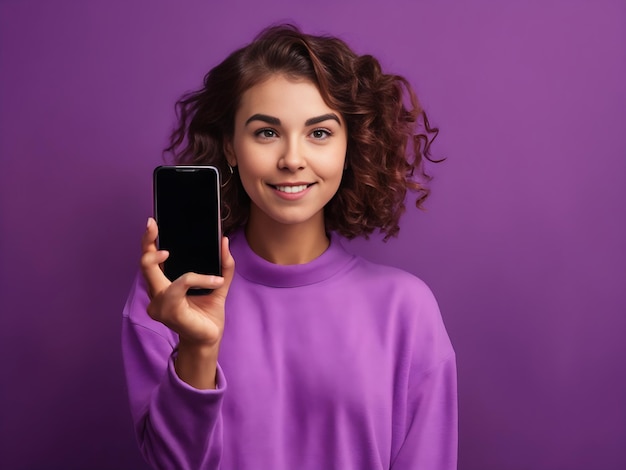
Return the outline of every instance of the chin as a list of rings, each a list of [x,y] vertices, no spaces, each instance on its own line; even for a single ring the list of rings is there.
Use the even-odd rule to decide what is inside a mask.
[[[316,220],[320,220],[323,224],[323,216],[319,218],[318,213],[310,214],[303,214],[299,211],[300,213],[291,215],[289,214],[273,214],[269,213],[268,217],[279,224],[291,226],[295,225],[306,224],[311,224],[316,222]]]

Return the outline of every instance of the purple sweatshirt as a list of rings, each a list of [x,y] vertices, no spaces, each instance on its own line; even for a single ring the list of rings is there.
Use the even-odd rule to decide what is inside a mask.
[[[237,267],[226,304],[225,328],[220,350],[216,390],[196,390],[179,379],[173,367],[178,335],[146,315],[148,300],[144,280],[138,275],[124,310],[122,343],[131,410],[141,451],[154,468],[170,469],[273,470],[352,470],[387,469],[456,470],[457,440],[457,409],[455,356],[432,293],[422,281],[404,271],[374,264],[346,252],[335,234],[327,251],[308,264],[285,266],[269,263],[252,252],[242,231],[231,236],[231,249]]]

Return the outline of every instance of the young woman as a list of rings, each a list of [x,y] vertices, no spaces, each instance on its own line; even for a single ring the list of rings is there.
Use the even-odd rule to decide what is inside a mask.
[[[305,35],[291,25],[269,28],[247,46],[235,52],[207,74],[202,89],[184,96],[178,103],[180,121],[169,148],[178,163],[210,164],[220,168],[223,175],[223,277],[186,274],[169,283],[158,266],[169,256],[155,246],[158,228],[150,218],[143,239],[142,269],[128,299],[123,316],[123,350],[132,413],[142,453],[155,468],[247,470],[404,469],[443,470],[456,468],[457,425],[455,356],[432,293],[424,283],[406,272],[370,263],[343,250],[339,237],[366,236],[377,229],[389,237],[397,233],[407,190],[416,191],[418,208],[427,196],[422,165],[428,155],[429,125],[410,85],[400,76],[384,74],[374,57],[356,55],[338,38]],[[185,296],[188,287],[214,288],[208,296]]]

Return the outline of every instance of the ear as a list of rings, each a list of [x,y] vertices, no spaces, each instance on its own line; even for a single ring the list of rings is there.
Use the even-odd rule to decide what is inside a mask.
[[[227,160],[228,164],[232,167],[237,166],[237,161],[236,157],[232,143],[232,138],[225,138],[223,146],[223,152]]]

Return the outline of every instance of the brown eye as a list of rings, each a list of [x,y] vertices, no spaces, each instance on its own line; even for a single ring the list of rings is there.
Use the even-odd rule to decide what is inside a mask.
[[[321,140],[331,136],[331,132],[326,129],[316,129],[312,131],[311,135],[313,138],[317,140]]]
[[[260,137],[269,139],[277,136],[277,133],[272,129],[263,128],[255,132],[255,135]]]

